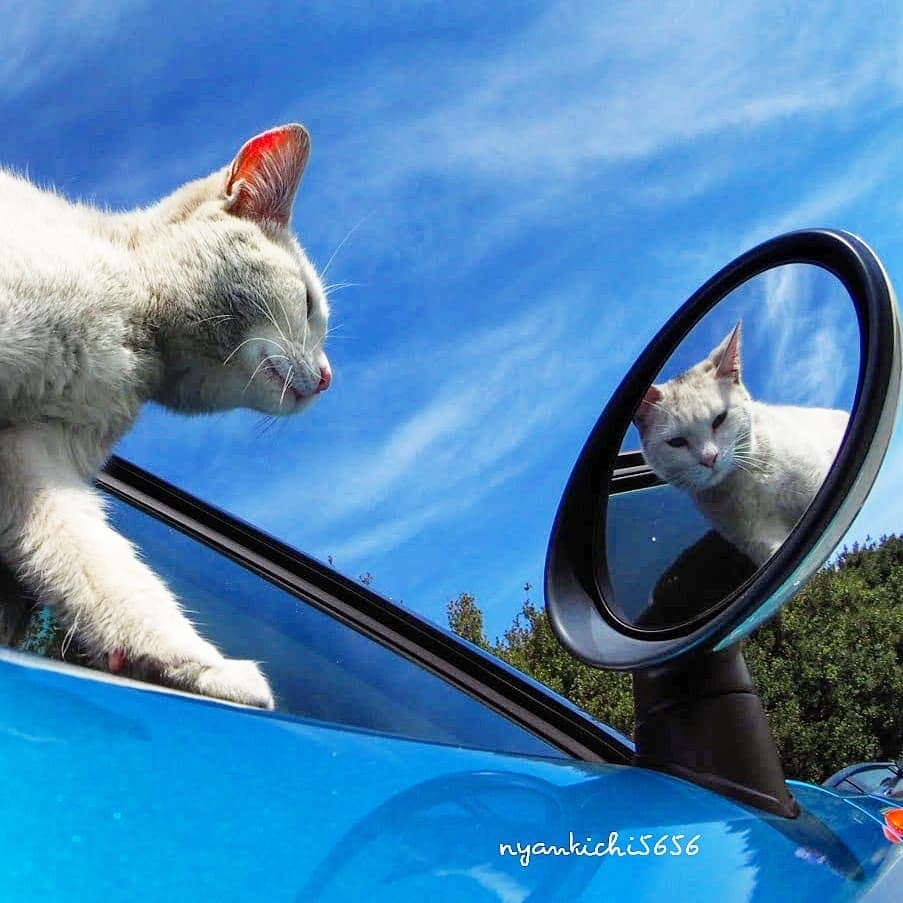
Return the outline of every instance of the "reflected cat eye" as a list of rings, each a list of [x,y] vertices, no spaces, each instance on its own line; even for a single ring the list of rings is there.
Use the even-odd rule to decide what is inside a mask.
[[[667,440],[667,444],[672,447],[677,448],[683,447],[687,445],[687,440],[681,437],[676,437]]]
[[[715,418],[712,424],[713,429],[717,429],[725,420],[727,415],[727,411],[724,411]]]

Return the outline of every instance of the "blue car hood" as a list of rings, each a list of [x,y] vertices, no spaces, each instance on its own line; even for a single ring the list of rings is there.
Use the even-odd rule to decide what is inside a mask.
[[[882,831],[882,810],[807,784],[791,786],[806,812],[794,821],[771,817],[669,776],[635,768],[522,757],[418,742],[287,718],[0,660],[0,760],[5,780],[0,805],[0,867],[13,900],[258,900],[474,901],[668,899],[673,893],[688,901],[846,899],[868,892],[878,899],[903,899],[902,845],[889,842]]]

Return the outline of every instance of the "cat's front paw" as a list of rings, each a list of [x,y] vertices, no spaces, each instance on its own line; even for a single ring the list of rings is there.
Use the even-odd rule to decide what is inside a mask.
[[[176,673],[168,675],[172,681],[182,689],[202,695],[271,710],[275,707],[274,696],[267,680],[255,662],[245,660],[223,659],[218,663],[204,666],[193,662],[179,666]]]

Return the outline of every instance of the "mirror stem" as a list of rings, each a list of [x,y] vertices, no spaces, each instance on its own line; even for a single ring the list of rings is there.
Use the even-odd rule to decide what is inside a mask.
[[[676,663],[633,673],[636,719],[635,744],[635,764],[675,775],[762,810],[789,818],[795,818],[801,810],[787,788],[777,749],[738,643],[720,652],[708,652]]]

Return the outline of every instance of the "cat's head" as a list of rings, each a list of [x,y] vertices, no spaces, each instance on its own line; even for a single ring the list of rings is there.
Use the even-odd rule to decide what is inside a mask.
[[[309,156],[310,138],[303,126],[293,124],[269,130],[247,141],[229,165],[206,178],[189,183],[146,212],[142,222],[142,235],[152,234],[145,260],[156,304],[157,344],[163,370],[155,399],[168,406],[188,413],[246,407],[270,414],[291,414],[309,405],[330,383],[333,375],[324,348],[329,312],[325,290],[315,269],[289,227],[294,198]]]
[[[752,422],[751,397],[742,383],[740,349],[741,324],[739,322],[731,333],[701,362],[673,379],[649,388],[633,418],[640,434],[645,460],[659,477],[680,488],[694,492],[715,486],[737,466],[742,466],[749,447]]]

